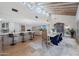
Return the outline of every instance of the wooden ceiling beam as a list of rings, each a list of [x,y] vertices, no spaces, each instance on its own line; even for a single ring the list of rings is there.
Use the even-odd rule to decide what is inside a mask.
[[[61,6],[65,6],[74,5],[78,5],[79,3],[77,2],[66,2],[64,3],[57,3],[55,4],[51,3],[43,5],[39,5],[41,6],[48,7],[52,7]]]

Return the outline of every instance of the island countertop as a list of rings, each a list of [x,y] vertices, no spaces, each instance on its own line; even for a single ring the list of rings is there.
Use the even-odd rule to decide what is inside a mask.
[[[0,36],[2,36],[10,34],[14,34],[25,33],[30,33],[28,32],[34,33],[36,31],[23,31],[21,32],[12,32],[4,33],[0,33]]]

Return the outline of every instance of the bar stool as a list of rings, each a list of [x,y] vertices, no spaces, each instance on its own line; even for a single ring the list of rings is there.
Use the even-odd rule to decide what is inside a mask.
[[[1,45],[3,45],[1,47],[2,53],[4,49],[4,35],[0,35],[1,37],[1,43],[2,41]]]
[[[22,36],[22,42],[25,42],[24,37],[24,33],[20,33],[20,36]]]
[[[30,37],[30,40],[33,40],[33,35],[30,31],[29,33]]]
[[[33,38],[35,38],[35,31],[33,34]]]
[[[13,39],[12,40],[11,46],[15,45],[16,44],[14,38],[15,37],[14,34],[8,34],[9,37]]]

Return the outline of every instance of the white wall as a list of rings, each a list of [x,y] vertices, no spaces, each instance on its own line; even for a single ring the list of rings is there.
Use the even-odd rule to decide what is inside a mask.
[[[32,26],[30,25],[25,25],[25,30],[29,30],[28,29],[32,30]]]
[[[79,43],[79,4],[78,6],[76,16],[76,37]]]
[[[0,23],[0,34],[1,32],[1,21]]]
[[[77,10],[76,15],[76,19],[78,22],[79,18],[79,4]]]
[[[16,24],[12,23],[9,23],[9,32],[14,32],[15,27],[13,26]]]
[[[21,30],[21,24],[17,23],[9,23],[9,32],[15,32],[13,31],[17,32],[20,32]]]
[[[37,27],[32,27],[32,30],[36,31],[40,31],[38,30],[42,27],[39,26],[35,26]]]
[[[51,25],[52,23],[52,26],[56,23],[58,22],[63,23],[66,25],[70,26],[70,27],[75,29],[76,23],[76,17],[75,16],[63,15],[52,15],[50,22]]]

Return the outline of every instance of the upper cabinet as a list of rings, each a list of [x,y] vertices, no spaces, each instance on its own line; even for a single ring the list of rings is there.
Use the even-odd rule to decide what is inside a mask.
[[[21,25],[21,31],[25,31],[25,25]]]
[[[9,23],[7,22],[2,22],[1,25],[1,32],[5,33],[8,32],[9,32]]]

